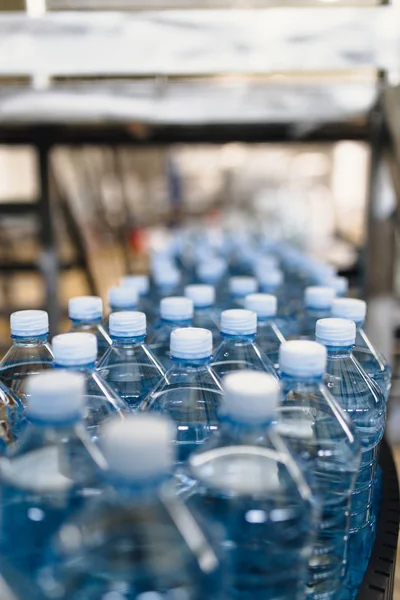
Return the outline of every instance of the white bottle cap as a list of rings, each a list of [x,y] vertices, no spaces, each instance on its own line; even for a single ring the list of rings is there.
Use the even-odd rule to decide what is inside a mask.
[[[332,305],[332,317],[342,318],[346,319],[350,319],[356,323],[360,323],[364,322],[366,316],[367,306],[365,301],[358,299],[342,298],[338,298],[340,299],[335,299]]]
[[[255,312],[244,309],[231,309],[221,312],[221,324],[220,328],[221,332],[230,335],[248,335],[255,334],[257,330],[257,316]]]
[[[261,286],[264,286],[273,288],[277,288],[281,286],[283,282],[284,277],[282,271],[278,269],[272,269],[270,270],[261,271],[257,270],[257,278]]]
[[[43,421],[51,423],[60,423],[75,418],[79,419],[83,415],[84,405],[85,379],[83,374],[72,372],[53,370],[48,370],[38,374],[28,377],[26,385],[28,398],[28,403],[27,412],[30,419]]]
[[[279,385],[275,379],[269,374],[258,371],[245,370],[230,373],[223,378],[223,382],[224,398],[223,402],[225,413],[230,417],[241,422],[257,424],[264,422],[275,415],[279,403],[280,389]]]
[[[127,338],[142,336],[146,335],[146,316],[143,312],[133,311],[120,311],[122,312],[111,313],[109,320],[109,327],[110,335],[114,337]]]
[[[356,334],[356,327],[354,321],[338,318],[327,318],[318,320],[316,324],[316,341],[326,346],[336,347],[345,347],[354,345]]]
[[[242,276],[232,277],[229,280],[229,290],[231,294],[241,296],[246,296],[249,294],[256,293],[258,285],[256,278],[252,277]]]
[[[140,296],[143,296],[149,293],[149,277],[146,275],[129,275],[122,278],[122,285],[129,287],[134,287],[137,291]]]
[[[110,307],[114,308],[130,310],[134,310],[137,306],[138,302],[138,293],[136,289],[132,287],[124,286],[116,286],[109,289],[109,303]]]
[[[170,343],[170,351],[172,356],[176,358],[187,359],[192,359],[196,360],[210,357],[212,353],[212,334],[208,329],[190,327],[177,329],[171,332]]]
[[[315,377],[323,375],[326,369],[327,357],[327,353],[326,349],[323,345],[313,341],[301,340],[295,340],[282,343],[279,350],[279,365],[281,372],[293,377]]]
[[[95,296],[79,296],[79,297],[70,298],[68,307],[69,309],[69,318],[75,320],[89,321],[101,319],[103,312],[103,307],[102,298]]]
[[[141,414],[133,416],[128,416],[124,420],[114,419],[109,421],[102,427],[101,446],[111,474],[129,481],[147,481],[158,478],[169,473],[173,467],[175,456],[173,441],[175,437],[175,428],[172,421],[168,417],[155,414]]]
[[[277,299],[274,295],[258,293],[246,296],[245,301],[245,308],[256,313],[257,317],[272,317],[276,315],[277,311]]]
[[[200,264],[197,269],[197,273],[200,281],[208,283],[215,283],[219,280],[225,275],[227,268],[226,262],[222,259],[218,258],[214,258]]]
[[[318,286],[310,286],[305,289],[305,305],[307,308],[322,309],[330,309],[333,301],[335,297],[335,291],[332,287]]]
[[[77,367],[94,363],[97,357],[97,339],[94,334],[81,332],[75,332],[57,335],[52,339],[52,346],[55,364],[67,367]]]
[[[215,301],[215,289],[213,286],[205,284],[195,284],[186,286],[184,292],[186,297],[190,298],[193,301],[195,309],[196,308],[208,307],[214,305]]]
[[[167,320],[175,321],[184,320],[191,320],[193,317],[193,302],[191,299],[181,296],[173,296],[171,297],[163,298],[160,303],[160,314],[162,319]]]
[[[10,327],[12,336],[18,336],[20,337],[27,336],[29,337],[47,334],[49,330],[49,323],[48,314],[46,311],[38,310],[20,310],[22,311],[13,312],[10,317]]]
[[[342,276],[336,276],[331,278],[330,278],[325,282],[324,282],[327,286],[331,287],[335,290],[335,294],[343,296],[347,294],[349,287],[349,283],[347,278]]]
[[[164,266],[154,269],[153,276],[155,284],[160,287],[175,287],[179,285],[181,277],[180,276],[179,270],[174,267],[163,265]]]

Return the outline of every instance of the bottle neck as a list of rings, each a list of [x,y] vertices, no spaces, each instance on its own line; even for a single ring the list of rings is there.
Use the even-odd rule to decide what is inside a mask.
[[[95,370],[95,362],[86,363],[84,364],[66,365],[60,364],[55,361],[54,364],[54,368],[59,369],[69,370],[72,371],[78,371],[83,373],[92,372]]]
[[[110,313],[115,313],[129,311],[136,311],[137,309],[137,305],[135,304],[136,305],[122,306],[124,307],[118,306],[114,306],[110,305]]]
[[[191,319],[178,319],[172,320],[166,319],[161,317],[162,324],[167,327],[178,328],[183,327],[187,327],[191,325]]]
[[[221,334],[221,338],[225,341],[234,342],[246,343],[250,344],[254,342],[255,340],[255,333],[249,334],[229,334],[222,331],[221,330],[220,336]]]
[[[46,334],[27,336],[19,336],[12,334],[11,337],[13,340],[13,344],[17,346],[36,345],[43,345],[47,344],[48,340],[48,333],[44,333]]]
[[[100,325],[102,321],[101,317],[97,318],[89,319],[76,319],[72,318],[70,319],[73,327],[89,326],[93,326]]]
[[[131,346],[133,347],[142,345],[145,341],[146,336],[144,335],[132,337],[118,337],[111,335],[112,343],[113,347],[127,347]]]
[[[61,420],[57,421],[51,421],[47,418],[30,414],[28,410],[29,426],[31,431],[37,430],[41,434],[55,432],[58,439],[61,439],[61,432],[66,433],[70,432],[82,419],[82,414],[76,413],[65,417]]]
[[[199,314],[206,313],[213,309],[214,308],[213,305],[203,305],[201,306],[196,306],[194,307],[195,313]]]
[[[273,424],[273,419],[270,415],[263,418],[260,417],[256,422],[248,422],[238,419],[237,417],[226,414],[219,414],[220,422],[220,433],[225,434],[237,439],[245,436],[254,435],[265,435],[266,430]]]
[[[330,311],[331,311],[330,307],[311,307],[307,306],[305,309],[307,315],[314,317],[325,316],[330,316]]]
[[[267,317],[263,316],[257,316],[257,325],[260,326],[266,326],[274,323],[275,317],[276,316],[271,316]]]
[[[164,473],[158,476],[153,476],[149,478],[136,480],[128,479],[115,472],[116,471],[107,470],[104,475],[106,482],[116,490],[119,501],[125,504],[127,500],[134,503],[139,502],[144,502],[148,503],[153,500],[157,500],[160,487],[168,478]]]
[[[354,345],[350,345],[348,346],[326,346],[327,353],[329,358],[347,357],[351,356],[352,351],[354,347]]]
[[[183,358],[171,356],[171,359],[174,365],[178,366],[182,368],[199,368],[208,366],[210,362],[211,357],[201,358],[197,359],[193,358],[187,359],[189,358]]]
[[[311,385],[315,384],[316,385],[320,384],[323,380],[323,374],[302,376],[298,375],[290,375],[281,371],[280,376],[282,384],[292,385],[293,384],[307,385]]]

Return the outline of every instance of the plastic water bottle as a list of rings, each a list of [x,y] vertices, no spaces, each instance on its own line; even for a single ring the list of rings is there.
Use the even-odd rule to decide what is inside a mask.
[[[349,585],[355,590],[361,583],[370,555],[374,539],[375,523],[373,507],[374,481],[380,442],[383,436],[385,426],[386,408],[384,397],[379,388],[366,373],[352,353],[356,336],[356,328],[353,321],[335,318],[318,320],[316,327],[316,340],[327,347],[328,356],[326,382],[331,392],[336,398],[344,411],[350,416],[358,431],[362,449],[361,464],[352,498],[349,543]]]
[[[161,300],[160,305],[160,321],[156,326],[149,336],[147,342],[149,347],[161,363],[166,369],[171,366],[170,353],[170,338],[172,331],[178,328],[190,327],[192,323],[194,309],[192,300],[181,296],[168,297]]]
[[[283,399],[279,410],[278,430],[295,456],[302,460],[305,476],[310,475],[310,485],[321,506],[321,515],[310,561],[306,596],[311,599],[317,598],[334,599],[341,597],[346,576],[347,560],[347,544],[350,525],[350,504],[360,463],[361,449],[356,428],[323,383],[327,360],[327,352],[324,346],[312,341],[288,341],[280,347],[279,359]]]
[[[10,390],[14,391],[25,407],[28,400],[27,392],[25,387],[27,376],[39,373],[52,367],[53,353],[48,343],[49,327],[48,315],[45,311],[37,310],[24,310],[12,313],[10,319],[11,336],[13,344],[0,363],[0,378]],[[15,398],[9,397],[10,406],[16,405]],[[3,389],[3,397],[8,397],[7,389]]]
[[[132,311],[137,310],[139,300],[139,296],[137,290],[133,287],[125,286],[121,286],[110,287],[108,298],[109,298],[109,302],[110,314],[117,312],[124,311]]]
[[[272,363],[256,343],[255,339],[257,331],[257,317],[254,311],[243,309],[231,309],[222,312],[221,317],[220,333],[222,340],[215,351],[212,360],[212,366],[217,375],[221,377],[232,371],[247,369],[266,371],[277,378],[276,372]]]
[[[285,337],[292,337],[297,336],[299,332],[297,315],[299,308],[299,303],[290,298],[285,289],[284,277],[283,272],[279,269],[275,268],[270,270],[257,271],[257,279],[259,284],[260,292],[276,296],[278,304],[276,322]]]
[[[356,299],[346,299],[335,299],[332,305],[332,317],[350,319],[356,323],[356,336],[355,347],[352,352],[369,376],[376,382],[387,400],[390,392],[392,375],[390,366],[382,354],[374,348],[364,329],[364,325],[367,307],[365,301]]]
[[[82,423],[82,415],[84,408],[84,379],[82,375],[73,373],[61,373],[52,370],[27,379],[27,388],[29,393],[27,410],[29,423],[19,441],[10,451],[7,458],[0,458],[0,511],[1,515],[0,538],[0,548],[2,558],[23,573],[33,576],[43,563],[45,549],[51,537],[57,530],[70,511],[77,507],[91,492],[95,493],[95,486],[98,473],[105,465],[101,453],[92,443]]]
[[[139,297],[138,310],[145,313],[148,317],[152,313],[153,307],[149,294],[150,290],[150,283],[148,275],[127,275],[122,278],[121,283],[124,287],[132,287],[138,291]]]
[[[53,338],[52,343],[54,354],[54,365],[56,369],[61,369],[80,372],[85,376],[86,387],[84,421],[87,429],[93,440],[96,441],[98,437],[99,426],[113,415],[118,415],[122,420],[129,410],[129,406],[117,394],[95,369],[95,364],[97,353],[97,338],[93,334],[76,332],[58,335]]]
[[[198,328],[175,329],[171,334],[171,346],[172,366],[167,372],[164,379],[159,383],[144,401],[140,407],[141,411],[155,411],[170,416],[176,425],[176,438],[178,462],[183,463],[191,453],[208,439],[209,435],[218,429],[218,422],[217,411],[221,400],[222,392],[220,381],[210,367],[210,361],[212,349],[212,336],[210,331]]]
[[[101,497],[88,503],[86,507],[62,527],[54,543],[55,555],[55,566],[52,570],[53,588],[62,591],[62,597],[69,600],[130,599],[200,600],[200,598],[217,598],[218,562],[216,555],[189,510],[176,495],[169,475],[174,462],[173,429],[168,419],[153,414],[131,417],[123,423],[110,423],[104,430],[102,446],[109,468],[105,475],[105,492]],[[72,541],[69,531],[77,532]]]
[[[275,379],[263,372],[242,371],[225,376],[223,383],[225,393],[219,435],[213,437],[197,452],[190,457],[187,468],[189,478],[193,483],[187,496],[187,505],[213,533],[221,564],[224,597],[234,600],[300,600],[304,595],[308,561],[311,550],[311,535],[315,527],[314,505],[310,490],[300,470],[274,426],[279,398],[279,387]]]
[[[217,306],[222,306],[226,300],[228,292],[227,285],[228,284],[227,275],[228,269],[226,261],[222,258],[216,257],[205,262],[200,263],[197,268],[197,277],[200,283],[206,284],[214,286],[216,293],[216,302]]]
[[[316,323],[320,319],[330,317],[331,313],[332,304],[335,297],[335,292],[333,288],[321,286],[310,286],[305,289],[304,298],[304,312],[301,318],[300,332],[302,337],[314,339]]]
[[[245,308],[254,312],[257,316],[257,344],[277,370],[279,366],[279,349],[281,344],[286,341],[284,336],[276,322],[277,308],[277,298],[269,294],[249,294],[245,300]]]
[[[214,346],[219,340],[219,329],[218,325],[220,316],[220,311],[217,310],[215,306],[215,289],[213,286],[204,284],[193,284],[185,287],[184,293],[186,297],[190,298],[193,302],[194,308],[194,314],[192,322],[193,326],[210,330],[212,332]]]
[[[70,299],[68,307],[71,324],[70,332],[82,332],[94,334],[97,338],[98,358],[102,356],[112,343],[111,339],[108,333],[102,323],[103,313],[103,303],[101,298],[96,296],[78,296]]]
[[[163,377],[165,373],[164,369],[152,353],[145,343],[146,335],[146,317],[144,313],[131,311],[133,312],[121,312],[110,314],[110,334],[113,344],[98,363],[97,370],[103,378],[124,401],[129,406],[131,410],[135,410],[141,402]]]
[[[248,276],[237,276],[229,278],[229,297],[226,303],[226,308],[244,308],[246,296],[253,293],[256,293],[258,288],[258,283],[256,278]]]
[[[349,282],[347,278],[342,276],[335,276],[327,279],[323,284],[334,289],[337,298],[342,298],[346,296],[348,292],[349,288]]]

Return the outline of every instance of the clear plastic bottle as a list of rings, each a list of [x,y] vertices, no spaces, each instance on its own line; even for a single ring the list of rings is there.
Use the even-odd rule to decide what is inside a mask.
[[[327,360],[326,348],[314,341],[288,341],[280,347],[279,359],[283,400],[279,409],[278,431],[294,455],[302,461],[305,477],[310,476],[310,485],[321,506],[321,515],[310,561],[306,596],[310,599],[332,599],[342,598],[347,566],[347,544],[350,525],[350,505],[361,458],[361,448],[356,428],[323,383]]]
[[[229,279],[229,296],[226,302],[225,308],[229,309],[232,308],[244,308],[245,300],[246,296],[257,292],[258,288],[258,283],[256,277],[244,276],[234,276]]]
[[[325,285],[334,289],[337,298],[343,298],[347,295],[349,288],[349,282],[347,278],[342,276],[333,276],[335,277],[328,278],[324,281],[324,285]]]
[[[33,576],[43,564],[45,549],[50,538],[57,530],[70,511],[77,507],[90,493],[95,491],[99,471],[105,467],[104,459],[99,451],[92,443],[82,423],[84,383],[83,375],[72,373],[60,373],[52,370],[27,379],[28,399],[27,411],[29,423],[19,441],[10,451],[7,458],[0,458],[0,511],[1,515],[0,538],[1,558],[26,575]]]
[[[53,354],[48,342],[49,328],[48,314],[44,311],[38,310],[24,310],[12,313],[10,319],[11,338],[13,339],[13,344],[0,363],[0,378],[10,390],[18,396],[24,406],[26,406],[28,398],[25,386],[27,377],[52,368]],[[15,398],[8,397],[9,406],[16,405]],[[7,397],[7,390],[3,389],[3,395]]]
[[[219,435],[213,437],[200,449],[190,457],[187,467],[187,478],[193,483],[183,497],[204,528],[213,533],[221,565],[224,597],[234,600],[301,600],[304,596],[308,560],[311,552],[311,537],[315,527],[315,507],[310,490],[300,470],[274,426],[279,398],[279,384],[266,373],[248,371],[228,374],[224,379],[224,398]]]
[[[70,299],[68,307],[71,324],[70,332],[80,332],[91,333],[95,335],[97,339],[98,354],[97,358],[101,358],[112,342],[108,333],[102,323],[103,313],[103,303],[101,298],[96,296],[78,296]]]
[[[174,297],[168,297],[161,300],[160,305],[160,321],[148,337],[147,343],[149,347],[164,367],[167,369],[171,366],[170,351],[170,336],[173,330],[191,326],[194,312],[193,301],[188,298],[178,296]]]
[[[145,313],[149,319],[154,308],[151,301],[150,294],[150,283],[148,275],[127,275],[122,278],[121,282],[122,286],[127,287],[132,287],[138,291],[139,297],[138,310]]]
[[[279,327],[276,321],[277,311],[277,298],[269,294],[249,294],[245,300],[245,308],[256,313],[257,317],[257,337],[256,335],[257,344],[265,354],[274,366],[276,371],[279,367],[279,349],[281,344],[286,341],[284,336]]]
[[[214,286],[216,293],[216,303],[218,307],[223,306],[228,293],[227,284],[228,283],[227,276],[228,269],[226,261],[222,258],[216,257],[205,262],[202,262],[197,268],[197,277],[200,283],[206,284]]]
[[[124,423],[111,423],[104,428],[102,448],[109,467],[105,476],[103,496],[90,501],[84,509],[63,526],[53,545],[55,557],[52,573],[53,585],[48,581],[47,588],[61,590],[63,598],[70,600],[96,600],[109,598],[119,600],[172,599],[199,600],[206,598],[217,599],[218,562],[215,554],[190,512],[179,499],[169,478],[174,461],[173,444],[173,429],[168,419],[155,415],[140,415],[128,418]],[[77,532],[72,541],[69,531]]]
[[[213,342],[214,346],[220,341],[218,324],[220,317],[220,311],[215,308],[215,289],[213,286],[204,284],[193,284],[185,287],[184,294],[193,301],[194,309],[194,314],[192,322],[193,326],[210,330],[213,336]]]
[[[80,372],[84,375],[86,383],[84,422],[91,437],[96,442],[98,438],[99,426],[113,415],[118,415],[122,420],[129,410],[128,404],[123,400],[119,396],[95,369],[95,364],[97,353],[97,339],[95,335],[88,333],[77,332],[58,335],[53,338],[52,343],[54,354],[54,368]]]
[[[120,286],[116,286],[109,289],[108,299],[110,314],[117,312],[126,311],[133,311],[137,310],[139,300],[139,296],[137,291],[134,287],[124,286]]]
[[[328,353],[326,384],[343,409],[351,418],[358,431],[362,449],[361,464],[352,498],[349,543],[349,585],[353,590],[359,587],[369,560],[375,533],[375,522],[373,506],[374,482],[380,443],[384,433],[386,414],[385,399],[379,388],[366,373],[352,353],[356,336],[356,327],[353,321],[335,318],[318,320],[316,327],[316,340],[326,346]]]
[[[218,378],[210,367],[210,361],[212,349],[212,336],[210,331],[198,328],[175,329],[171,334],[171,346],[172,366],[167,372],[164,379],[159,383],[144,401],[140,407],[140,411],[154,411],[169,415],[175,423],[177,428],[176,437],[178,462],[183,463],[192,452],[207,440],[211,433],[218,429],[218,422],[217,411],[221,400],[222,390],[220,382]]]
[[[132,410],[136,410],[140,403],[164,376],[165,371],[146,344],[146,316],[143,312],[116,312],[110,315],[110,334],[113,344],[98,363],[97,370],[102,377]]]
[[[272,363],[260,348],[255,341],[257,330],[257,315],[252,311],[244,309],[232,309],[221,312],[221,320],[220,333],[222,340],[212,356],[212,368],[220,378],[232,371],[247,369],[266,371],[277,378],[276,372]]]
[[[270,270],[257,271],[257,276],[260,292],[276,296],[278,304],[276,322],[285,337],[296,337],[299,333],[298,318],[299,303],[290,298],[286,291],[283,272],[279,269],[275,268]]]
[[[333,288],[322,286],[310,286],[305,289],[304,298],[304,312],[300,319],[300,329],[301,337],[314,340],[316,323],[320,319],[330,317],[332,304],[335,297],[335,292]]]
[[[350,319],[356,323],[356,337],[355,346],[353,350],[354,355],[367,373],[379,386],[387,401],[390,392],[392,375],[390,366],[385,358],[379,351],[375,349],[368,337],[364,329],[364,325],[367,308],[366,301],[355,299],[340,298],[335,300],[332,305],[332,317]]]

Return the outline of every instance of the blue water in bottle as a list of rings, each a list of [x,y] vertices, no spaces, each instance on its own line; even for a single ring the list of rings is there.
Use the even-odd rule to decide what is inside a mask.
[[[102,298],[95,296],[78,296],[70,299],[68,307],[71,323],[70,332],[82,332],[94,334],[97,339],[98,354],[97,358],[101,358],[112,343],[111,339],[102,322],[103,314],[103,307]]]
[[[28,399],[25,387],[27,376],[39,373],[52,367],[53,353],[48,343],[49,327],[48,316],[45,311],[37,310],[25,310],[12,313],[10,319],[11,336],[13,340],[13,344],[0,363],[0,378],[11,391],[18,396],[23,405],[27,404]],[[17,408],[18,403],[11,396],[7,402]],[[3,389],[4,397],[8,396],[7,389]]]
[[[129,405],[121,398],[103,378],[100,373],[96,371],[95,364],[97,353],[97,338],[93,334],[78,332],[58,335],[53,338],[54,364],[55,368],[83,373],[85,380],[85,400],[84,423],[93,441],[97,441],[101,424],[112,416],[117,415],[120,419],[124,418],[129,410]]]
[[[375,519],[373,507],[374,489],[374,482],[380,443],[384,433],[386,414],[385,400],[379,388],[366,373],[352,353],[356,337],[356,328],[353,321],[335,318],[318,320],[316,328],[316,339],[327,347],[328,355],[326,384],[343,409],[351,418],[358,431],[362,449],[361,464],[352,498],[349,543],[349,586],[355,591],[360,584],[369,560],[375,533]]]
[[[71,600],[97,600],[101,599],[136,600],[156,598],[160,600],[199,600],[206,598],[213,600],[218,598],[218,563],[215,553],[188,509],[177,497],[169,475],[175,461],[172,443],[174,429],[167,418],[154,415],[141,415],[128,418],[124,423],[110,423],[105,427],[102,446],[109,468],[104,481],[105,490],[102,496],[87,503],[86,507],[63,526],[53,545],[53,561],[46,584],[47,589],[61,591],[62,597]],[[70,531],[76,532],[75,543],[70,543]]]
[[[231,371],[247,369],[266,371],[277,378],[275,369],[272,363],[256,343],[257,323],[257,317],[254,312],[244,309],[230,309],[222,312],[220,329],[222,341],[216,349],[213,355],[212,364],[213,369],[217,374],[221,378]]]
[[[27,411],[29,422],[19,441],[9,452],[8,457],[0,459],[0,550],[2,559],[24,574],[33,578],[43,564],[45,549],[51,537],[57,530],[70,511],[82,503],[83,498],[94,492],[99,471],[106,466],[98,449],[93,445],[82,423],[84,383],[84,378],[78,374],[56,372],[52,370],[27,379],[28,399]]]
[[[167,370],[171,365],[170,352],[170,338],[172,331],[178,328],[190,327],[192,323],[194,309],[192,300],[188,298],[176,296],[178,297],[170,297],[162,299],[160,303],[160,319],[148,337],[147,343],[152,352]]]
[[[301,472],[273,424],[279,399],[279,387],[276,381],[266,373],[247,371],[227,375],[224,381],[224,398],[219,435],[213,437],[200,449],[191,456],[187,468],[187,481],[192,483],[181,494],[202,525],[212,533],[221,564],[224,597],[233,600],[300,600],[304,595],[308,561],[312,548],[311,539],[315,526],[315,512],[310,490]]]
[[[218,378],[210,367],[210,360],[212,349],[212,336],[210,331],[198,328],[175,329],[171,334],[171,347],[172,365],[164,377],[144,401],[140,407],[140,411],[155,411],[169,416],[175,422],[177,430],[176,437],[178,463],[184,462],[191,453],[208,439],[210,435],[218,429],[218,421],[217,412],[222,396],[222,388]]]
[[[279,327],[276,321],[277,316],[277,300],[275,296],[268,294],[251,294],[245,298],[245,308],[257,314],[257,333],[256,340],[258,345],[274,366],[276,371],[279,367],[279,349],[282,343],[286,341],[284,336]]]
[[[283,397],[278,416],[278,431],[294,455],[302,460],[305,476],[310,476],[310,485],[321,506],[321,515],[310,561],[306,594],[310,600],[318,598],[333,599],[342,598],[347,569],[347,546],[350,524],[350,505],[360,464],[361,448],[356,428],[323,383],[327,359],[326,348],[316,342],[300,340],[282,344],[279,357],[282,392]]]
[[[335,292],[332,288],[321,286],[310,286],[305,289],[304,298],[304,311],[300,319],[300,331],[301,337],[313,340],[315,335],[315,329],[317,321],[331,316],[331,310],[333,301],[335,297]]]
[[[192,322],[193,326],[210,330],[213,336],[213,343],[214,348],[220,340],[218,323],[220,319],[220,312],[215,306],[215,289],[213,286],[204,284],[193,284],[185,287],[184,293],[186,297],[190,298],[193,302],[194,308],[194,314]]]
[[[334,317],[350,319],[356,323],[356,339],[353,353],[365,371],[378,385],[387,400],[390,392],[392,375],[390,366],[385,358],[379,351],[375,349],[368,337],[364,329],[364,325],[367,307],[365,301],[356,299],[346,299],[336,299],[332,305],[332,316]]]
[[[110,334],[113,344],[98,363],[97,370],[100,375],[129,407],[131,410],[135,410],[142,401],[164,376],[165,371],[146,344],[146,317],[144,313],[131,311],[114,313],[110,315]]]

